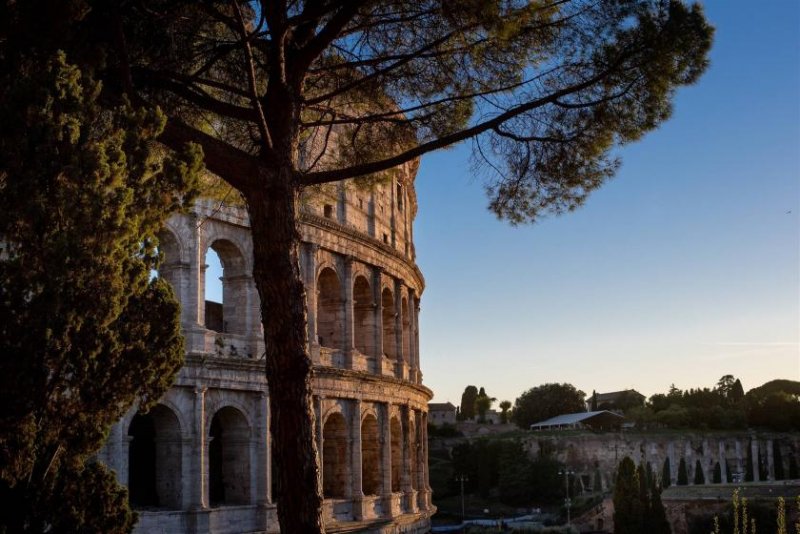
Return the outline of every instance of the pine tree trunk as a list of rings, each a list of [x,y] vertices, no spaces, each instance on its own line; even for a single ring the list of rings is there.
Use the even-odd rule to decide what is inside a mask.
[[[312,363],[306,351],[307,341],[305,293],[299,267],[299,234],[297,230],[297,202],[299,193],[292,180],[289,169],[282,169],[260,181],[263,185],[255,190],[246,192],[252,231],[254,260],[253,278],[261,299],[261,309],[266,347],[266,370],[271,410],[271,431],[274,442],[273,455],[277,469],[273,474],[279,484],[278,517],[282,533],[314,534],[324,532],[317,451],[314,436],[315,419],[311,393],[313,373]]]

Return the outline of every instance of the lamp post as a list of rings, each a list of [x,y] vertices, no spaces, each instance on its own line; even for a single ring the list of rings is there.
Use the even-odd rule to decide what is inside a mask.
[[[456,477],[456,481],[460,482],[461,503],[461,507],[462,523],[464,522],[465,518],[465,512],[464,489],[464,483],[469,480],[465,475],[462,474]]]
[[[575,473],[573,471],[565,468],[566,469],[559,470],[559,475],[564,475],[565,479],[565,499],[564,501],[567,512],[567,526],[571,526],[571,517],[570,513],[571,505],[571,500],[569,494],[569,477]]]

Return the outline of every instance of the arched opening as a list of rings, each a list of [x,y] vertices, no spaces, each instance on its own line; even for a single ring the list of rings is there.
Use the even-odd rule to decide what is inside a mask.
[[[382,300],[383,344],[383,354],[392,359],[397,359],[397,349],[396,326],[395,324],[396,314],[394,303],[394,298],[392,292],[386,287],[382,293]]]
[[[408,300],[404,297],[401,301],[401,311],[402,333],[402,348],[403,360],[410,364],[412,351],[411,346],[411,322],[409,312]]]
[[[338,412],[328,417],[323,428],[323,494],[325,498],[344,498],[346,494],[346,487],[348,480],[347,472],[348,444],[346,423],[344,417]]]
[[[180,425],[176,416],[170,409],[162,405],[158,405],[145,414],[137,413],[132,419],[128,432],[130,438],[129,459],[129,481],[128,486],[130,503],[137,508],[158,508],[179,509],[181,505],[182,464],[181,437]]]
[[[399,492],[401,488],[401,480],[403,460],[402,455],[403,450],[402,445],[402,431],[400,422],[397,417],[393,417],[390,424],[391,440],[391,488],[392,492]]]
[[[344,330],[344,301],[338,277],[333,269],[326,268],[320,273],[317,284],[318,291],[317,308],[318,340],[321,346],[339,350],[343,350]]]
[[[380,447],[378,423],[376,417],[370,414],[365,417],[362,423],[361,431],[362,441],[362,490],[365,495],[379,495],[381,490],[381,462]]]
[[[158,249],[160,257],[160,261],[156,275],[161,277],[171,285],[176,295],[180,298],[180,247],[176,238],[172,232],[163,230],[158,235]]]
[[[245,334],[247,308],[247,288],[248,274],[246,270],[244,258],[240,250],[232,242],[225,240],[215,240],[206,252],[205,261],[206,265],[204,286],[205,290],[205,325],[207,329],[223,333]]]
[[[215,414],[211,421],[209,441],[209,498],[212,506],[246,504],[250,502],[251,485],[250,474],[250,429],[244,416],[238,409],[231,407],[224,407]]]
[[[354,326],[355,348],[364,355],[372,356],[376,356],[375,343],[376,336],[375,329],[375,304],[372,290],[367,279],[362,276],[357,276],[355,280],[353,291],[354,304]]]

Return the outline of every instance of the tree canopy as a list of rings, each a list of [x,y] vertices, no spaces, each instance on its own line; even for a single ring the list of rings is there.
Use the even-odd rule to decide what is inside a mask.
[[[559,415],[586,411],[584,401],[585,393],[568,384],[549,383],[532,388],[521,394],[515,401],[513,412],[513,420],[519,427],[528,429],[530,425]]]
[[[12,532],[127,532],[134,521],[127,504],[127,494],[108,470],[91,461],[111,427],[136,401],[145,410],[169,387],[183,360],[183,345],[179,330],[178,306],[167,283],[149,276],[158,263],[155,235],[169,215],[193,198],[201,154],[191,149],[181,155],[157,154],[152,143],[164,127],[164,115],[124,105],[104,109],[98,103],[100,84],[67,60],[64,54],[15,56],[0,43],[0,230],[0,494],[4,503],[0,517],[0,530]]]
[[[482,170],[492,212],[515,224],[574,209],[615,172],[619,162],[612,149],[636,140],[669,117],[676,88],[696,81],[707,66],[712,34],[700,7],[675,0],[630,0],[599,3],[587,0],[498,2],[491,0],[469,0],[455,4],[436,0],[373,0],[227,1],[161,0],[149,3],[97,0],[71,0],[60,2],[5,2],[0,9],[0,43],[9,48],[34,42],[40,50],[64,49],[69,59],[103,80],[102,102],[113,105],[127,98],[137,106],[163,110],[169,117],[160,142],[179,150],[190,140],[202,145],[206,166],[242,194],[249,212],[254,245],[254,281],[261,299],[271,400],[281,406],[271,417],[277,477],[285,498],[278,503],[278,515],[284,532],[321,532],[323,528],[311,404],[312,366],[306,350],[304,291],[299,269],[298,237],[299,195],[304,187],[352,178],[384,179],[387,172],[432,151],[472,138],[476,163]]]

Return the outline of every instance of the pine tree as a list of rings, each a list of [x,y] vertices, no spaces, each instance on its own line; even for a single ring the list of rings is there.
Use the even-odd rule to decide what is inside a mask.
[[[700,460],[697,460],[695,466],[694,475],[694,479],[693,481],[694,485],[705,485],[705,477],[701,462]]]
[[[104,110],[98,105],[99,85],[59,53],[49,55],[7,48],[0,43],[0,98],[0,362],[0,532],[128,532],[135,519],[127,506],[127,493],[106,468],[91,461],[111,426],[137,401],[147,410],[171,384],[182,362],[183,346],[179,331],[178,306],[166,281],[150,279],[150,273],[157,265],[156,234],[169,214],[192,199],[200,165],[200,153],[193,149],[178,157],[154,153],[153,143],[165,124],[161,114],[137,110],[126,104]]]
[[[679,463],[677,479],[677,485],[682,486],[688,485],[688,475],[685,460],[682,456]]]
[[[671,472],[670,461],[669,457],[666,457],[663,465],[662,472],[661,482],[663,487],[666,488],[670,487],[671,483]]]
[[[467,386],[462,394],[460,409],[462,420],[473,420],[476,414],[476,402],[478,395],[478,388],[472,385]]]

